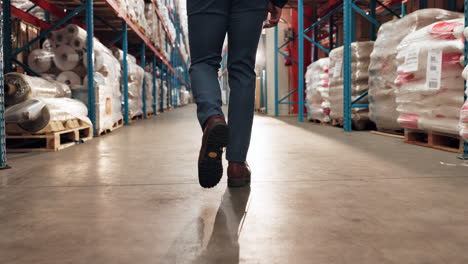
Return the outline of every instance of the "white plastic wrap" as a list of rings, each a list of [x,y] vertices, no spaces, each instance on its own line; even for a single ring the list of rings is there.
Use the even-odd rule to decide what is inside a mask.
[[[398,122],[404,128],[451,134],[459,134],[459,129],[460,109],[463,103],[464,82],[461,76],[462,71],[463,41],[459,37],[459,32],[465,21],[461,19],[437,22],[412,33],[402,40],[398,48],[398,74],[395,83],[398,88],[396,95],[397,109],[399,113]]]
[[[34,98],[50,98],[67,97],[71,97],[71,92],[70,88],[66,85],[56,81],[43,79],[45,78],[33,77],[19,73],[9,73],[5,75],[4,83],[5,85],[5,102],[7,106],[17,104],[26,100]]]
[[[365,42],[356,42],[352,43],[351,48],[352,67],[351,76],[352,85],[351,88],[351,102],[368,89],[368,84],[370,56],[373,49],[374,42],[370,41]],[[329,72],[330,84],[329,90],[330,100],[330,118],[339,120],[343,118],[343,65],[343,46],[330,51],[330,68]],[[364,127],[369,123],[368,108],[352,108],[352,116],[353,124],[359,128]],[[358,103],[363,104],[368,103],[365,98]]]
[[[461,109],[460,114],[460,119],[459,124],[460,134],[464,139],[468,141],[468,100],[466,101],[465,101]],[[462,73],[463,78],[468,81],[468,66],[467,66]],[[463,37],[468,40],[468,28],[465,28],[463,32]],[[468,88],[467,90],[465,86],[466,92],[466,96],[468,96]]]
[[[397,88],[395,81],[397,74],[398,61],[396,60],[397,54],[397,47],[406,36],[418,30],[435,22],[464,17],[463,14],[448,11],[440,9],[422,9],[409,14],[401,19],[389,21],[380,27],[371,57],[369,72],[369,109],[370,119],[376,123],[378,129],[383,130],[397,130],[401,128],[397,121],[398,115],[395,95]]]
[[[52,121],[65,121],[73,119],[78,119],[83,121],[88,124],[92,124],[91,123],[88,117],[88,108],[80,101],[68,98],[37,98],[35,99],[29,99],[25,101],[7,108],[5,112],[5,117],[6,123],[15,123],[25,130],[31,132],[36,132],[43,129]]]
[[[152,113],[154,113],[153,108],[153,76],[151,73],[147,72],[145,72],[145,80],[146,98],[146,112],[147,114]]]
[[[30,68],[34,71],[39,73],[43,73],[49,71],[53,65],[53,61],[54,53],[49,50],[45,49],[36,49],[31,52],[28,57],[28,64]]]
[[[308,116],[309,120],[318,120],[322,122],[330,122],[330,118],[329,85],[329,68],[330,58],[324,58],[319,60],[312,63],[308,68],[306,75],[306,87],[308,111]]]

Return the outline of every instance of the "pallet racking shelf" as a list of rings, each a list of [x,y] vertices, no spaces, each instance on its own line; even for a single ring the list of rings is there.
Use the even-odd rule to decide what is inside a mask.
[[[379,13],[386,12],[398,18],[406,16],[406,5],[410,0],[389,0],[384,2],[380,0],[367,0],[368,5],[363,10],[362,1],[358,7],[357,0],[334,0],[328,1],[320,6],[316,1],[306,0],[298,0],[288,5],[298,11],[298,32],[294,38],[281,45],[278,44],[278,28],[275,28],[274,36],[275,42],[275,56],[274,60],[275,66],[275,85],[274,89],[275,93],[275,116],[279,116],[279,104],[298,104],[298,122],[304,122],[304,65],[303,61],[304,47],[304,40],[311,42],[315,51],[321,48],[327,55],[335,46],[336,48],[339,44],[337,31],[340,29],[334,17],[341,13],[343,18],[342,22],[344,54],[343,70],[344,76],[344,123],[343,127],[346,132],[352,131],[351,114],[352,108],[367,108],[369,104],[360,104],[359,102],[368,96],[367,91],[351,101],[351,43],[355,41],[356,13],[367,19],[370,23],[370,40],[375,40],[377,31],[380,23],[376,18]],[[298,73],[298,86],[279,100],[279,88],[278,71],[279,55],[281,55],[299,66]],[[328,39],[328,49],[321,44],[316,33],[319,24],[329,22]],[[298,42],[298,55],[299,61],[295,61],[281,50],[297,37]],[[313,6],[315,14],[312,25],[304,29],[304,18],[303,9],[306,4]],[[297,102],[283,102],[296,92],[299,94]],[[456,0],[448,0],[448,5],[450,10],[456,10]],[[468,142],[465,141],[463,159],[468,159]],[[427,0],[419,0],[419,9],[427,8]],[[468,0],[464,0],[466,20],[468,18]],[[465,44],[465,64],[468,64],[468,46]],[[310,37],[305,34],[312,30],[314,31],[313,37]],[[314,56],[313,61],[319,59]],[[468,26],[468,19],[465,25]],[[333,37],[335,32],[336,38]]]
[[[1,65],[5,68],[0,72],[11,72],[13,63],[19,65],[32,75],[40,76],[26,65],[15,59],[16,55],[28,49],[33,44],[45,38],[49,32],[59,28],[70,22],[77,24],[87,30],[86,49],[92,52],[87,52],[87,76],[94,76],[93,62],[93,42],[95,37],[108,47],[116,45],[116,43],[121,42],[121,47],[124,53],[122,66],[123,90],[123,100],[124,124],[129,125],[128,114],[129,110],[128,95],[128,74],[127,55],[132,53],[138,57],[143,68],[151,73],[153,77],[157,77],[158,72],[161,83],[166,82],[168,89],[168,107],[177,106],[176,102],[173,96],[173,89],[177,92],[182,84],[189,89],[187,69],[188,61],[182,61],[182,50],[178,44],[181,27],[177,24],[179,20],[176,15],[176,40],[171,37],[167,26],[160,13],[154,0],[150,0],[155,8],[155,12],[165,32],[166,47],[158,47],[153,44],[140,26],[132,19],[113,0],[67,0],[63,1],[49,0],[31,0],[32,3],[45,11],[46,19],[42,20],[29,13],[30,10],[24,11],[12,6],[10,0],[3,0],[1,21],[3,22],[1,39],[4,52]],[[41,29],[40,35],[17,50],[13,50],[11,40],[11,20],[12,16],[36,26]],[[3,82],[0,82],[0,143],[0,168],[6,167],[4,119]],[[88,78],[88,99],[89,105],[95,105],[95,95],[94,78]],[[153,109],[156,115],[156,81],[152,83],[152,92],[154,100],[152,104]],[[144,118],[146,118],[146,82],[143,82],[143,106]],[[89,107],[89,116],[92,123],[96,124],[96,115],[94,107]],[[163,50],[170,51],[169,46],[173,47],[170,58],[166,57]],[[50,22],[49,14],[56,17],[58,21]],[[162,0],[163,4],[167,5],[170,0]],[[109,39],[109,35],[116,35],[114,39]],[[160,89],[162,99],[164,89]],[[151,59],[145,59],[150,54]],[[4,80],[0,74],[0,81]],[[184,71],[179,71],[180,66]],[[85,24],[79,24],[84,20]],[[161,101],[161,111],[163,106]]]

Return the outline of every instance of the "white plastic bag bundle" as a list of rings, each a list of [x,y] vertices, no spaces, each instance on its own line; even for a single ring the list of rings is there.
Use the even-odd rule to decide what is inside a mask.
[[[308,116],[309,120],[318,120],[322,122],[330,122],[330,118],[329,85],[330,80],[329,77],[329,68],[330,58],[323,58],[312,63],[308,68],[306,75],[306,91],[307,97],[306,97],[308,108]]]
[[[351,102],[363,93],[368,90],[368,82],[369,74],[368,70],[370,62],[370,55],[373,49],[374,41],[368,41],[366,42],[355,42],[351,44],[351,56],[352,60],[351,67],[351,79],[352,83],[351,90]],[[330,84],[329,90],[330,100],[330,117],[333,119],[343,119],[343,99],[344,83],[343,60],[344,51],[342,46],[330,51],[330,68],[329,72]],[[359,128],[363,128],[367,126],[369,122],[368,108],[352,108],[352,119],[355,126]],[[363,104],[367,103],[367,99],[363,99],[358,104]]]
[[[382,25],[379,29],[378,34],[371,57],[369,69],[369,109],[370,119],[376,123],[378,129],[383,130],[397,130],[401,128],[397,121],[398,115],[395,95],[397,88],[395,81],[397,74],[398,61],[396,59],[398,53],[396,48],[404,38],[411,33],[435,22],[459,18],[463,17],[463,14],[448,11],[440,9],[422,9],[409,14],[401,19],[390,21]]]
[[[463,105],[460,112],[460,119],[459,123],[460,135],[466,140],[468,140],[468,99]],[[462,73],[463,78],[468,81],[468,66],[467,66]],[[465,28],[463,34],[465,39],[468,39],[468,28]],[[468,88],[467,90],[465,86],[466,92],[466,96],[468,96]]]
[[[398,74],[395,83],[397,87],[396,97],[397,109],[399,113],[398,122],[403,128],[450,134],[459,134],[458,124],[460,117],[459,110],[463,103],[464,82],[461,74],[463,69],[462,64],[463,51],[464,47],[460,34],[463,30],[464,21],[460,19],[436,22],[405,37],[397,48]]]
[[[145,72],[145,80],[146,100],[146,113],[154,113],[153,108],[153,76],[151,73],[147,72]]]

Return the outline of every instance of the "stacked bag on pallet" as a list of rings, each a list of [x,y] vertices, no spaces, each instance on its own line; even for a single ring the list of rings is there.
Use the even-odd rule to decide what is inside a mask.
[[[32,133],[43,131],[54,121],[64,122],[77,119],[81,121],[81,125],[92,125],[87,116],[88,114],[88,109],[82,102],[70,98],[72,93],[68,85],[59,82],[38,77],[33,77],[19,73],[9,73],[5,75],[4,83],[5,85],[5,103],[7,107],[5,113],[5,120],[7,124],[13,124],[18,126],[25,131]],[[62,127],[66,129],[72,127]]]
[[[147,3],[145,6],[145,16],[147,21],[148,27],[146,30],[149,38],[157,48],[161,48],[161,42],[160,37],[161,33],[159,27],[160,27],[160,23],[155,13],[155,8],[153,3]]]
[[[143,99],[142,95],[145,72],[143,68],[136,63],[136,59],[134,56],[127,54],[127,67],[128,89],[129,111],[129,119],[136,117],[143,114]],[[114,56],[118,59],[123,68],[123,51],[117,48],[113,48],[113,52]],[[123,80],[122,83],[123,86]]]
[[[387,22],[379,28],[378,34],[371,57],[369,69],[369,112],[370,118],[377,126],[378,130],[398,130],[402,128],[397,121],[399,115],[397,111],[396,98],[397,86],[395,82],[397,75],[398,62],[396,59],[398,53],[396,48],[405,37],[414,32],[435,22],[459,18],[463,16],[462,14],[439,9],[422,9],[414,12],[400,19]]]
[[[153,93],[153,76],[151,73],[147,72],[145,72],[145,80],[146,100],[146,113],[149,114],[153,114],[155,113],[153,107],[153,98],[154,100]],[[156,96],[157,94],[157,85],[156,87]]]
[[[51,32],[43,44],[43,48],[32,51],[28,58],[28,65],[32,70],[41,74],[50,80],[55,80],[69,86],[72,92],[72,97],[80,100],[89,106],[88,101],[87,63],[86,44],[87,32],[77,25],[71,24],[58,31]],[[112,128],[114,123],[117,123],[122,118],[121,111],[121,100],[120,83],[115,80],[120,80],[121,72],[120,65],[113,55],[111,51],[107,48],[94,37],[94,46],[93,50],[94,54],[94,82],[96,103],[94,107],[96,114],[96,129],[98,133]]]
[[[460,130],[460,134],[464,139],[468,141],[468,99],[464,104],[461,109],[460,116],[460,122],[459,126]],[[462,73],[464,79],[468,81],[468,66],[467,66]],[[468,28],[464,28],[464,36],[467,40],[468,38]],[[468,90],[466,86],[465,89],[466,95],[468,98]]]
[[[308,109],[308,120],[317,120],[325,123],[330,122],[329,81],[330,83],[329,72],[329,68],[330,58],[323,58],[316,61],[309,65],[307,70],[306,77],[306,91],[307,97],[306,97]]]
[[[462,77],[464,44],[462,37],[464,22],[462,18],[434,23],[410,34],[404,38],[397,48],[398,52],[397,58],[399,63],[396,84],[398,88],[396,95],[397,109],[399,113],[398,122],[403,128],[454,135],[458,135],[459,131],[460,108],[463,104],[464,82]]]
[[[368,41],[366,42],[355,42],[351,44],[351,57],[352,61],[351,76],[352,85],[351,88],[351,101],[355,100],[359,96],[368,90],[368,81],[369,73],[370,55],[373,49],[374,41]],[[330,84],[329,90],[330,98],[330,118],[336,120],[343,120],[343,101],[344,81],[343,60],[344,50],[342,46],[331,51],[329,56],[330,60],[330,68],[329,72]],[[352,118],[353,124],[356,129],[364,129],[368,127],[370,123],[368,111],[368,108],[352,108]],[[366,98],[358,102],[360,104],[367,104]]]

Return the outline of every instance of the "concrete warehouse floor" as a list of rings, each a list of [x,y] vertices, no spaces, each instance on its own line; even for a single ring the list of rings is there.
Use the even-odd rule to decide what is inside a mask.
[[[206,190],[199,187],[196,176],[196,164],[201,135],[195,116],[195,106],[187,106],[145,121],[141,121],[79,146],[52,153],[9,155],[9,163],[14,169],[0,171],[0,264],[125,263],[280,263],[360,263],[468,263],[468,167],[460,166],[455,154],[405,144],[397,139],[360,132],[345,134],[340,129],[307,123],[299,124],[294,117],[278,119],[261,116],[256,117],[249,161],[253,170],[253,183],[251,189],[227,190],[225,181],[214,189]]]

